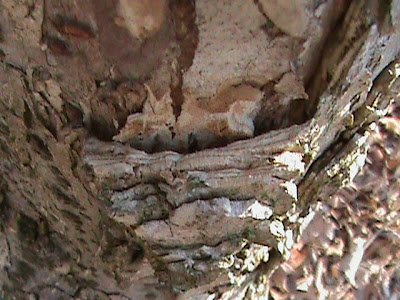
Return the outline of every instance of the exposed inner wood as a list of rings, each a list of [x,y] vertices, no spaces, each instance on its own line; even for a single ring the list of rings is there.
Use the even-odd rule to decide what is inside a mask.
[[[345,6],[333,8],[332,4],[321,5],[319,15],[311,15],[312,8],[306,1],[296,8],[305,22],[301,34],[282,29],[281,34],[274,34],[279,31],[264,12],[269,3],[248,1],[197,1],[194,8],[190,3],[173,7],[178,40],[181,46],[181,54],[173,64],[176,73],[172,75],[172,89],[159,97],[153,95],[152,88],[149,84],[146,102],[162,102],[163,109],[157,111],[145,109],[130,116],[118,134],[113,139],[147,152],[156,152],[164,150],[172,150],[185,153],[213,147],[224,146],[234,141],[250,138],[273,129],[278,129],[305,122],[310,116],[304,112],[308,98],[304,88],[315,69],[319,54],[326,37]],[[289,12],[281,18],[290,18],[296,12]],[[189,19],[194,14],[195,20]]]

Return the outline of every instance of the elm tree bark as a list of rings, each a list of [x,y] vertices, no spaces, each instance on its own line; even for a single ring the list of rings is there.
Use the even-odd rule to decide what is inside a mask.
[[[200,0],[111,0],[58,1],[54,0],[0,0],[0,296],[5,299],[210,299],[251,299],[268,293],[268,278],[272,271],[289,253],[305,215],[316,200],[326,199],[352,178],[364,162],[370,125],[384,114],[390,102],[399,97],[400,1],[292,0]]]

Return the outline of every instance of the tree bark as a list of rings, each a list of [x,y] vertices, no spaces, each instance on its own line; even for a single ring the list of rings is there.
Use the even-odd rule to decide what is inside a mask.
[[[268,294],[268,277],[276,266],[288,256],[304,216],[314,201],[329,197],[355,176],[365,159],[369,126],[384,114],[390,102],[399,97],[400,1],[365,0],[286,1],[258,0],[202,1],[148,0],[22,1],[0,0],[0,219],[0,296],[5,299],[210,299],[248,299]]]

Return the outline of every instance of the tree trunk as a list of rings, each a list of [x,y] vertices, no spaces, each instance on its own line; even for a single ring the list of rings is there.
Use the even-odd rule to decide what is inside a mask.
[[[5,299],[212,299],[243,299],[268,294],[268,277],[280,261],[287,257],[304,216],[313,202],[328,197],[354,177],[364,162],[369,125],[382,115],[392,99],[398,96],[400,68],[396,60],[400,52],[400,1],[292,0],[201,0],[146,0],[24,1],[0,0],[0,175],[0,283],[0,296]]]

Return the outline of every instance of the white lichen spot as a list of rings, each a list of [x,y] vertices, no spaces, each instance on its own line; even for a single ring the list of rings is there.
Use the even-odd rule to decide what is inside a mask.
[[[273,215],[273,211],[270,207],[263,204],[257,201],[256,202],[249,206],[247,210],[240,215],[240,218],[251,217],[258,220],[264,220],[268,219]]]
[[[208,300],[212,300],[216,299],[216,294],[212,294],[210,295],[205,299]]]
[[[400,64],[398,63],[396,63],[394,68],[394,72],[390,70],[389,71],[390,75],[394,76],[395,78],[400,77]]]
[[[240,286],[244,282],[247,277],[248,276],[240,275],[236,274],[236,276],[232,271],[228,272],[228,277],[231,285],[235,285]]]
[[[244,263],[246,267],[247,271],[251,272],[254,271],[257,266],[256,264],[255,257],[253,256],[249,256],[251,257],[246,258],[244,262]]]
[[[187,269],[192,269],[194,265],[194,261],[192,259],[186,258],[185,262],[184,263],[184,267]]]
[[[378,109],[372,106],[367,106],[366,109],[374,113],[379,117],[383,117],[387,115],[388,113],[388,109]]]
[[[309,276],[296,287],[298,291],[307,292],[311,286],[312,285],[314,276]]]
[[[352,181],[358,173],[360,169],[364,166],[366,160],[367,154],[365,153],[359,153],[354,160],[354,162],[350,165],[349,170],[349,180]]]
[[[369,135],[369,134],[367,131],[366,134],[360,137],[359,138],[356,142],[357,146],[362,147],[360,146],[364,146],[367,143]]]
[[[307,155],[311,150],[311,148],[310,144],[306,143],[304,145],[304,151]]]
[[[367,144],[368,134],[366,134],[362,136],[359,135],[355,137],[356,139],[355,144],[356,142],[357,147],[344,158],[339,161],[339,163],[334,165],[327,171],[327,175],[332,178],[336,176],[340,177],[342,186],[346,185],[348,182],[353,180],[365,163],[367,155]]]
[[[234,274],[235,273],[229,272],[228,273],[228,277],[231,285],[235,285],[236,283],[236,278]]]
[[[269,260],[269,254],[270,248],[266,246],[262,246],[262,247],[258,252],[257,254],[261,261],[266,262]]]
[[[292,181],[289,181],[282,184],[282,186],[286,188],[287,193],[294,199],[297,201],[298,199],[297,185]]]
[[[277,220],[275,220],[271,222],[270,227],[270,232],[275,236],[279,237],[283,237],[285,235],[285,231],[283,223]]]
[[[300,213],[295,213],[297,214],[292,214],[288,215],[288,218],[289,222],[294,223],[296,223],[299,217]]]
[[[218,262],[218,267],[221,269],[227,269],[231,267],[234,264],[235,260],[233,256],[234,255],[231,255],[227,256],[222,260]]]
[[[252,252],[248,249],[244,249],[243,252],[244,256],[247,257],[251,256]]]
[[[277,245],[277,248],[279,252],[283,255],[285,255],[285,246],[283,241],[279,241]]]
[[[304,173],[305,169],[305,164],[302,160],[303,158],[302,154],[288,151],[282,152],[279,156],[275,157],[274,162],[280,164],[282,164],[287,166],[289,171],[299,171],[300,173]]]
[[[304,153],[308,155],[311,160],[314,160],[319,152],[320,147],[317,141],[312,142],[314,143],[306,143],[304,146]]]
[[[287,217],[290,223],[295,223],[299,220],[300,212],[297,208],[296,204],[294,203],[292,203],[292,206],[290,210],[286,213],[286,217]]]
[[[315,211],[310,208],[309,212],[304,218],[300,218],[299,221],[300,225],[301,223],[299,230],[299,234],[301,235],[309,225],[314,218],[316,214]]]
[[[285,260],[289,259],[291,255],[291,250],[294,245],[293,231],[291,230],[286,230],[283,235],[283,236],[277,238],[278,241],[277,246],[278,251],[280,252]]]
[[[340,169],[340,165],[338,164],[336,164],[331,167],[331,168],[327,170],[327,175],[331,178],[335,177],[338,173],[339,175]]]
[[[358,270],[364,254],[364,246],[366,242],[366,240],[362,238],[356,238],[353,243],[355,243],[353,245],[354,249],[350,255],[350,259],[347,270],[344,272],[347,279],[350,283],[351,285],[356,286],[355,277]]]
[[[293,232],[292,230],[286,230],[285,235],[286,238],[285,245],[287,249],[291,250],[294,245],[294,241]]]
[[[369,125],[369,129],[371,132],[374,131],[376,132],[378,128],[378,125],[374,122]]]
[[[343,109],[340,113],[340,117],[342,117],[347,113],[348,113],[351,107],[352,103],[348,103]]]
[[[308,155],[311,159],[312,160],[314,160],[318,154],[320,149],[320,147],[318,143],[318,140],[322,133],[325,129],[326,126],[319,127],[319,125],[318,124],[314,124],[311,128],[307,136],[296,142],[300,145],[303,145],[304,153],[304,154]]]

